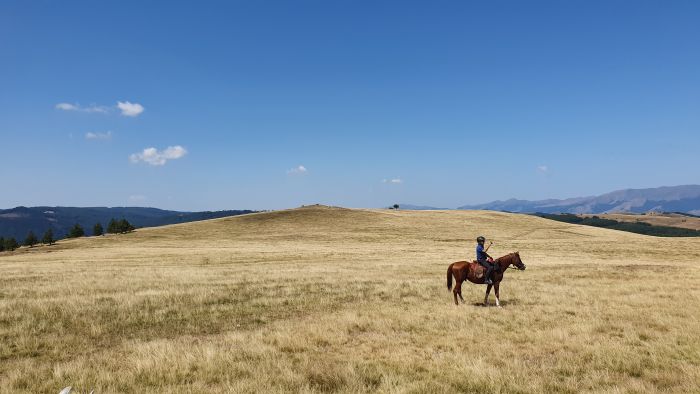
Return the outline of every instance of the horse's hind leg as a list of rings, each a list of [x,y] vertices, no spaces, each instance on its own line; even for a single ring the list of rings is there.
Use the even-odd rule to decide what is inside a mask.
[[[457,284],[456,291],[457,289],[456,295],[459,296],[459,297],[463,304],[465,302],[461,291],[462,283],[466,280],[466,276],[464,273],[460,272],[460,277],[461,278],[457,279],[458,286]]]
[[[487,287],[484,300],[484,306],[488,306],[488,299],[492,286],[490,283]]]
[[[458,293],[461,287],[461,280],[460,282],[457,278],[455,286],[453,290],[453,293],[455,305],[459,305],[458,300]]]

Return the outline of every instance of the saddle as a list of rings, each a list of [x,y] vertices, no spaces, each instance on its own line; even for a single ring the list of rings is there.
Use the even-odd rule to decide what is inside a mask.
[[[469,276],[471,276],[477,279],[480,279],[484,277],[486,270],[487,269],[476,261],[473,261],[473,262],[469,264]]]
[[[486,268],[480,264],[475,260],[473,262],[469,263],[468,274],[473,277],[477,279],[480,279],[484,277],[486,272]],[[493,272],[499,272],[499,268],[497,264],[496,264]]]

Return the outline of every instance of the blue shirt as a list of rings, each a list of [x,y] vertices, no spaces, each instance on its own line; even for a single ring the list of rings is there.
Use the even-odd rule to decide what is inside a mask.
[[[487,260],[487,256],[484,250],[484,249],[483,245],[479,244],[478,244],[476,248],[476,257],[477,261],[482,262]]]

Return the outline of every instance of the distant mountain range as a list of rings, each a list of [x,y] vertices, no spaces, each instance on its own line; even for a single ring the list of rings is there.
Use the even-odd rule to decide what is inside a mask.
[[[618,212],[642,213],[651,211],[664,212],[681,212],[700,215],[700,185],[684,185],[678,186],[653,188],[645,189],[625,189],[597,196],[583,197],[564,199],[551,199],[534,201],[513,199],[474,205],[466,205],[456,208],[466,210],[490,210],[523,213],[559,213],[588,214]],[[406,209],[412,209],[410,204],[400,206]],[[418,207],[415,209],[440,209],[428,207]]]
[[[91,235],[93,226],[97,223],[101,223],[104,229],[112,218],[119,219],[124,218],[137,227],[148,227],[210,219],[237,215],[254,212],[249,210],[207,211],[203,212],[184,212],[164,210],[153,208],[129,207],[91,207],[87,208],[69,207],[19,207],[0,211],[0,237],[13,237],[22,242],[31,229],[39,239],[47,229],[52,228],[56,239],[64,238],[68,233],[69,229],[77,223],[85,229],[86,234]]]

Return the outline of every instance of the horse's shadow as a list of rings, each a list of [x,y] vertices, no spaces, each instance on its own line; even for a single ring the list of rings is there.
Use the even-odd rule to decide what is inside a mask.
[[[489,305],[484,305],[483,302],[478,302],[472,303],[472,306],[477,307],[496,307],[496,305],[495,301],[489,301]],[[516,300],[508,301],[500,300],[500,305],[501,307],[514,306],[518,305],[518,302]]]

